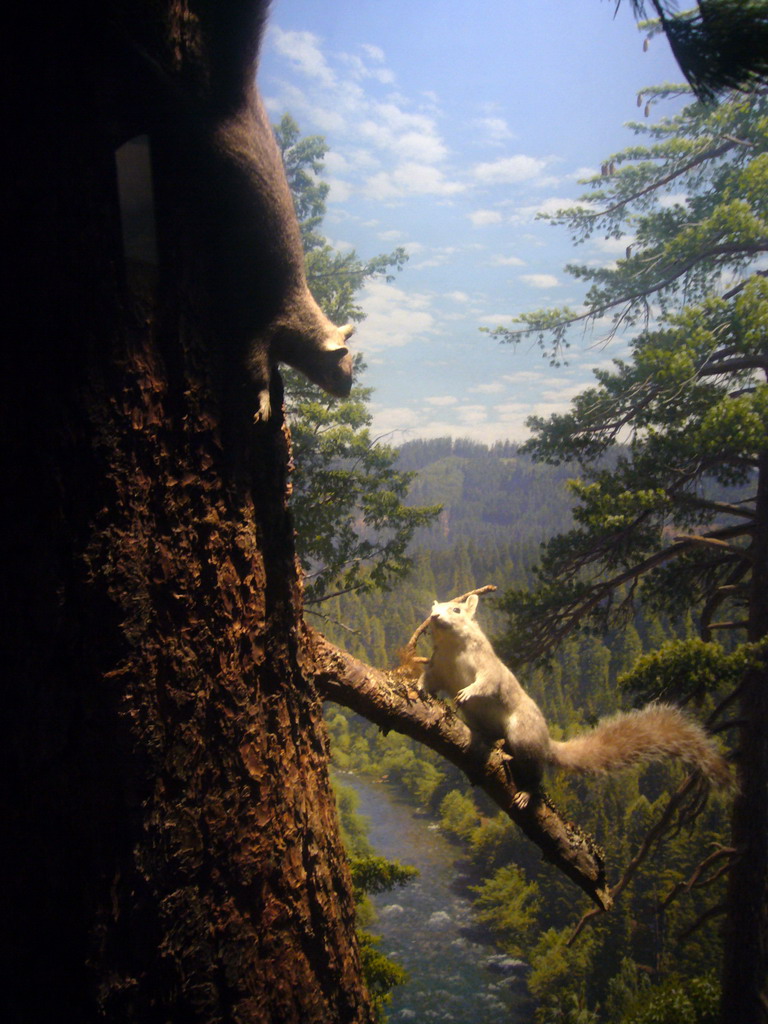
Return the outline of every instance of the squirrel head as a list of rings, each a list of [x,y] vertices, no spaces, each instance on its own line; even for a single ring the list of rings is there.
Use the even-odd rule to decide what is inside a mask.
[[[478,603],[478,595],[472,594],[464,601],[452,601],[443,603],[435,602],[432,607],[430,618],[430,626],[433,636],[438,636],[447,632],[460,634],[466,632],[473,621]]]

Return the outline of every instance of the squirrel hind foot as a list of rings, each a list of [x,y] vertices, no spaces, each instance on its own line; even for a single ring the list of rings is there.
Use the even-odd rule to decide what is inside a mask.
[[[259,390],[258,397],[258,407],[254,413],[253,418],[254,423],[264,422],[268,421],[271,415],[271,405],[269,387]]]
[[[521,810],[525,809],[529,804],[531,800],[532,794],[526,791],[519,790],[512,799],[514,806]]]

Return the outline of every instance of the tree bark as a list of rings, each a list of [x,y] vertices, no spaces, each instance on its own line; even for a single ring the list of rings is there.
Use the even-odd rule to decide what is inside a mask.
[[[741,686],[739,745],[738,751],[739,791],[735,797],[732,815],[732,842],[737,852],[730,870],[725,933],[721,1019],[723,1023],[764,1024],[768,1021],[768,728],[768,652],[764,651],[760,663],[749,669]],[[759,462],[755,519],[756,525],[750,550],[752,569],[750,588],[748,641],[765,641],[768,636],[768,452],[762,452]]]
[[[289,445],[280,416],[250,430],[235,459],[222,441],[222,389],[205,299],[207,282],[195,244],[195,226],[178,222],[178,210],[158,192],[158,214],[167,240],[160,286],[140,298],[126,285],[114,169],[115,114],[110,98],[121,86],[110,74],[109,31],[86,3],[38,12],[33,53],[18,53],[9,68],[17,110],[8,156],[13,174],[12,285],[5,307],[11,327],[13,355],[3,373],[4,480],[10,485],[11,515],[2,535],[4,579],[3,829],[11,848],[4,895],[10,952],[3,1019],[158,1022],[371,1022],[354,931],[354,905],[327,772],[328,753],[319,697],[300,672],[297,641],[301,599],[287,500]],[[125,14],[150,32],[196,18],[194,3],[126,3]]]

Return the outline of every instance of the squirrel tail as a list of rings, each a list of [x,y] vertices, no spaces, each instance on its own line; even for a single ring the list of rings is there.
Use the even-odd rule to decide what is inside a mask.
[[[732,791],[736,786],[729,764],[720,754],[715,743],[703,728],[676,707],[666,704],[651,704],[640,710],[617,714],[600,721],[594,729],[565,742],[551,741],[549,761],[564,770],[591,773],[605,773],[618,769],[675,756],[692,766],[712,784]]]

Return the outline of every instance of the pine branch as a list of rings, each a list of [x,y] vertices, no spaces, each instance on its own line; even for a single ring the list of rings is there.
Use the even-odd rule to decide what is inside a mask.
[[[683,165],[668,174],[663,176],[647,186],[617,201],[611,206],[599,211],[585,211],[583,215],[585,219],[595,219],[608,216],[630,203],[652,193],[708,160],[715,159],[725,154],[738,145],[753,145],[747,142],[730,138],[727,142],[703,151]]]
[[[659,819],[647,833],[636,853],[625,870],[621,878],[610,890],[610,898],[614,902],[628,885],[642,864],[647,858],[655,845],[669,830],[678,812],[684,805],[686,799],[691,795],[695,796],[696,790],[701,782],[694,774],[686,779],[672,796]],[[585,913],[578,922],[566,944],[570,947],[576,940],[586,924],[605,911],[598,906]]]

